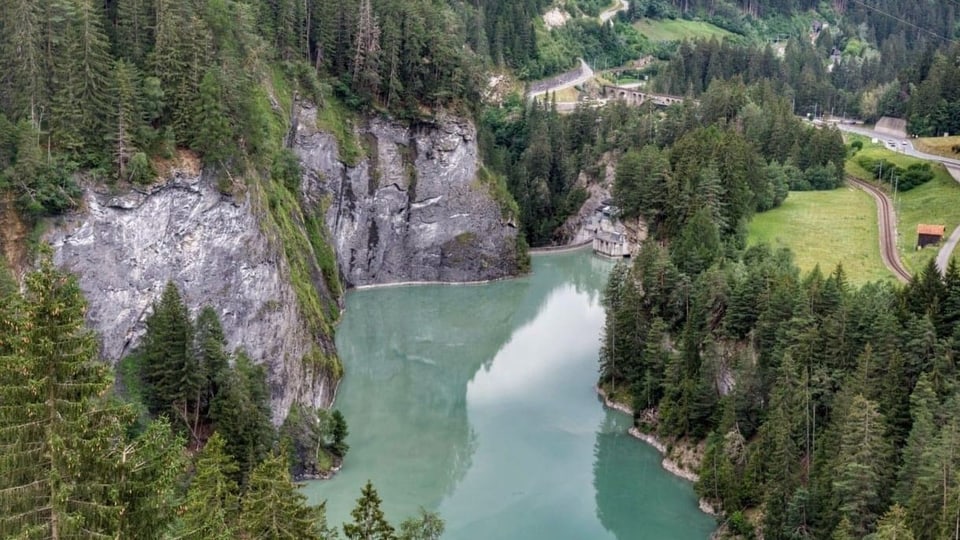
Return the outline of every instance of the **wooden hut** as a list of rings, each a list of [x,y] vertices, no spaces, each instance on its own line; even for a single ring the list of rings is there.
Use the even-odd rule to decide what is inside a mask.
[[[919,249],[928,245],[940,243],[945,233],[945,226],[941,225],[918,224],[917,231],[918,236],[917,241],[917,248]]]

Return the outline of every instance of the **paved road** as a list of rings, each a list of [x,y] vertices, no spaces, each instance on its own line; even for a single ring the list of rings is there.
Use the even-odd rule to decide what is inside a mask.
[[[844,124],[836,124],[840,130],[877,138],[885,143],[891,150],[895,148],[897,152],[921,159],[942,163],[953,178],[960,183],[960,160],[948,158],[942,156],[925,153],[918,150],[914,147],[911,139],[892,136],[859,126]],[[951,257],[960,241],[960,225],[952,231],[949,237],[939,250],[936,259],[937,266],[941,273],[945,273]]]
[[[942,156],[924,153],[914,148],[911,138],[902,138],[878,132],[861,126],[838,123],[835,126],[842,131],[855,133],[884,141],[888,148],[904,154],[926,160],[941,162],[949,168],[960,168],[960,160],[948,158]]]
[[[531,83],[527,98],[532,99],[536,96],[568,88],[585,83],[594,77],[594,72],[584,60],[580,58],[580,66],[575,69],[548,79]]]
[[[881,256],[884,263],[901,282],[910,282],[911,274],[907,271],[900,258],[896,245],[896,217],[892,203],[888,195],[877,187],[851,176],[847,176],[848,182],[871,195],[877,201]]]
[[[601,23],[605,23],[615,16],[618,13],[622,11],[626,11],[629,9],[629,5],[628,0],[620,0],[620,5],[616,7],[611,8],[603,12],[599,16]]]
[[[952,255],[960,239],[960,226],[957,226],[948,239],[943,245],[939,251],[936,260],[936,264],[941,273],[945,274]]]

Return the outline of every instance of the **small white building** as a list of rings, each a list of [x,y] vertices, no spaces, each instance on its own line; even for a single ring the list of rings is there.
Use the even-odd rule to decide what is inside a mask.
[[[595,253],[609,257],[616,258],[622,258],[630,256],[629,244],[625,233],[617,232],[602,231],[597,233],[593,240],[592,246]]]
[[[625,227],[619,219],[619,209],[608,200],[598,207],[588,227],[594,234],[592,242],[593,251],[598,254],[609,257],[617,258],[630,257],[632,250]]]

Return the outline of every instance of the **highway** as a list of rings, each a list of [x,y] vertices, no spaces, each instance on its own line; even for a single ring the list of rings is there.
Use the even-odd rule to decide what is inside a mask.
[[[911,139],[898,137],[868,129],[861,126],[841,123],[831,123],[830,124],[835,126],[842,131],[858,134],[877,139],[884,142],[888,148],[895,151],[903,154],[921,159],[940,162],[949,168],[960,168],[960,160],[948,158],[942,156],[924,153],[918,150],[914,147]]]

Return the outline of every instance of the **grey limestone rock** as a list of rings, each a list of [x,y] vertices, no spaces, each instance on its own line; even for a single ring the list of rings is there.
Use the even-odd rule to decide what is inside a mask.
[[[492,280],[514,275],[518,272],[517,230],[514,218],[506,215],[480,175],[476,131],[471,122],[450,116],[409,126],[376,117],[358,131],[368,155],[353,167],[340,161],[336,139],[316,126],[316,108],[301,103],[292,145],[303,166],[302,196],[316,212],[322,213],[334,244],[341,273],[349,286],[424,281],[458,282]]]
[[[321,406],[330,405],[337,381],[300,361],[315,345],[333,354],[332,337],[313,336],[299,309],[296,294],[290,283],[288,265],[274,236],[263,232],[259,218],[260,212],[255,192],[233,197],[224,195],[199,173],[179,170],[164,184],[120,194],[99,193],[92,189],[86,189],[84,211],[58,221],[47,234],[57,264],[77,274],[89,303],[87,319],[102,338],[102,354],[108,361],[116,362],[138,344],[145,330],[144,321],[168,281],[177,284],[194,315],[205,304],[218,310],[230,348],[243,348],[254,361],[267,366],[275,423],[282,422],[292,402]]]

